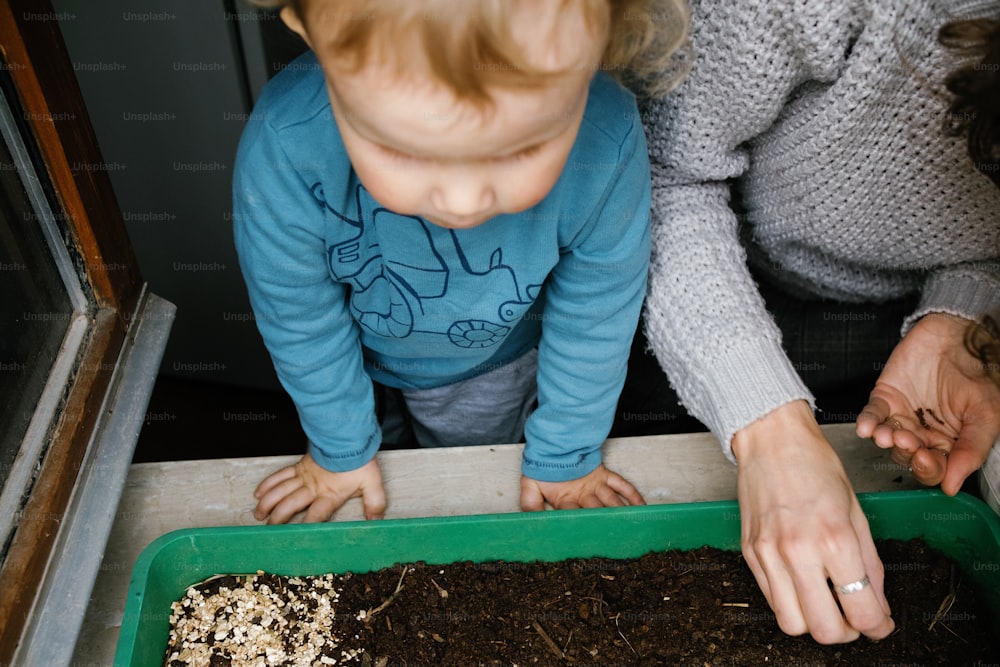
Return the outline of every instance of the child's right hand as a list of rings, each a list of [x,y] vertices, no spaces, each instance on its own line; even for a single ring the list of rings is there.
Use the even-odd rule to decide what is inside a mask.
[[[379,465],[374,458],[362,467],[346,472],[332,472],[320,467],[308,453],[298,463],[275,472],[262,481],[254,491],[254,496],[258,501],[254,514],[256,519],[262,521],[266,518],[268,524],[286,523],[299,512],[306,511],[303,523],[327,521],[348,499],[361,496],[366,519],[381,519],[384,515],[386,500]]]

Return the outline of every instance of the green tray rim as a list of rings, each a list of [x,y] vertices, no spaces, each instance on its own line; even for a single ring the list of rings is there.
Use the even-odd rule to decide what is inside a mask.
[[[590,517],[620,516],[624,520],[631,519],[641,521],[649,515],[697,513],[738,515],[739,507],[735,499],[625,507],[586,509],[529,513],[521,512],[385,519],[378,521],[349,521],[308,524],[229,526],[186,528],[170,531],[150,542],[139,555],[133,568],[116,653],[114,665],[122,667],[133,665],[133,655],[141,621],[141,608],[152,568],[162,551],[180,541],[191,542],[200,538],[225,539],[229,536],[237,536],[243,540],[265,535],[269,537],[282,536],[291,540],[299,534],[329,533],[332,537],[350,531],[391,531],[398,527],[417,532],[423,527],[473,527],[486,523],[501,527],[508,524],[514,527],[525,522],[584,522]],[[912,502],[931,503],[945,511],[973,518],[990,536],[1000,558],[1000,517],[979,499],[965,493],[949,496],[937,489],[858,493],[857,497],[871,524],[877,525],[879,511],[896,509]],[[720,548],[740,550],[738,544]],[[873,526],[873,533],[878,539],[879,533]]]

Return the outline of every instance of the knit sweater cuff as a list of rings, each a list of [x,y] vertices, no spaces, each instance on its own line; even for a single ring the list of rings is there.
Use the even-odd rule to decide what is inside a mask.
[[[812,408],[816,407],[814,397],[802,381],[779,343],[765,338],[735,341],[725,353],[711,363],[712,372],[702,377],[701,386],[709,400],[705,401],[706,413],[699,416],[719,439],[727,458],[736,463],[731,447],[731,441],[736,432],[781,406],[796,400],[806,400]]]
[[[933,312],[941,312],[973,320],[978,320],[987,314],[1000,311],[1000,279],[985,272],[972,269],[959,269],[943,274],[936,274],[931,276],[925,285],[918,309],[904,321],[901,334],[905,336],[911,327],[922,317]]]

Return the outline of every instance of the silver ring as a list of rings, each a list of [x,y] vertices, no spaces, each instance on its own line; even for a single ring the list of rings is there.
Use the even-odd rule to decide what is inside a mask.
[[[869,578],[867,575],[860,580],[841,586],[835,586],[836,591],[841,594],[851,594],[862,590],[870,584]]]

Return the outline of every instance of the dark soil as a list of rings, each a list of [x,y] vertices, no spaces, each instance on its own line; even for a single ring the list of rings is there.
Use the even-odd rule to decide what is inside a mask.
[[[876,543],[886,568],[886,591],[896,625],[894,633],[879,643],[863,638],[845,645],[821,646],[809,637],[785,636],[739,553],[707,548],[651,554],[635,560],[577,559],[554,563],[459,563],[448,565],[415,564],[371,573],[350,575],[340,582],[334,631],[338,637],[352,639],[337,646],[336,657],[350,644],[364,650],[353,663],[374,667],[430,665],[437,666],[514,665],[852,665],[975,665],[997,661],[1000,651],[984,604],[947,558],[920,541],[881,540]],[[204,586],[218,589],[218,580]],[[230,664],[223,658],[212,665]]]

